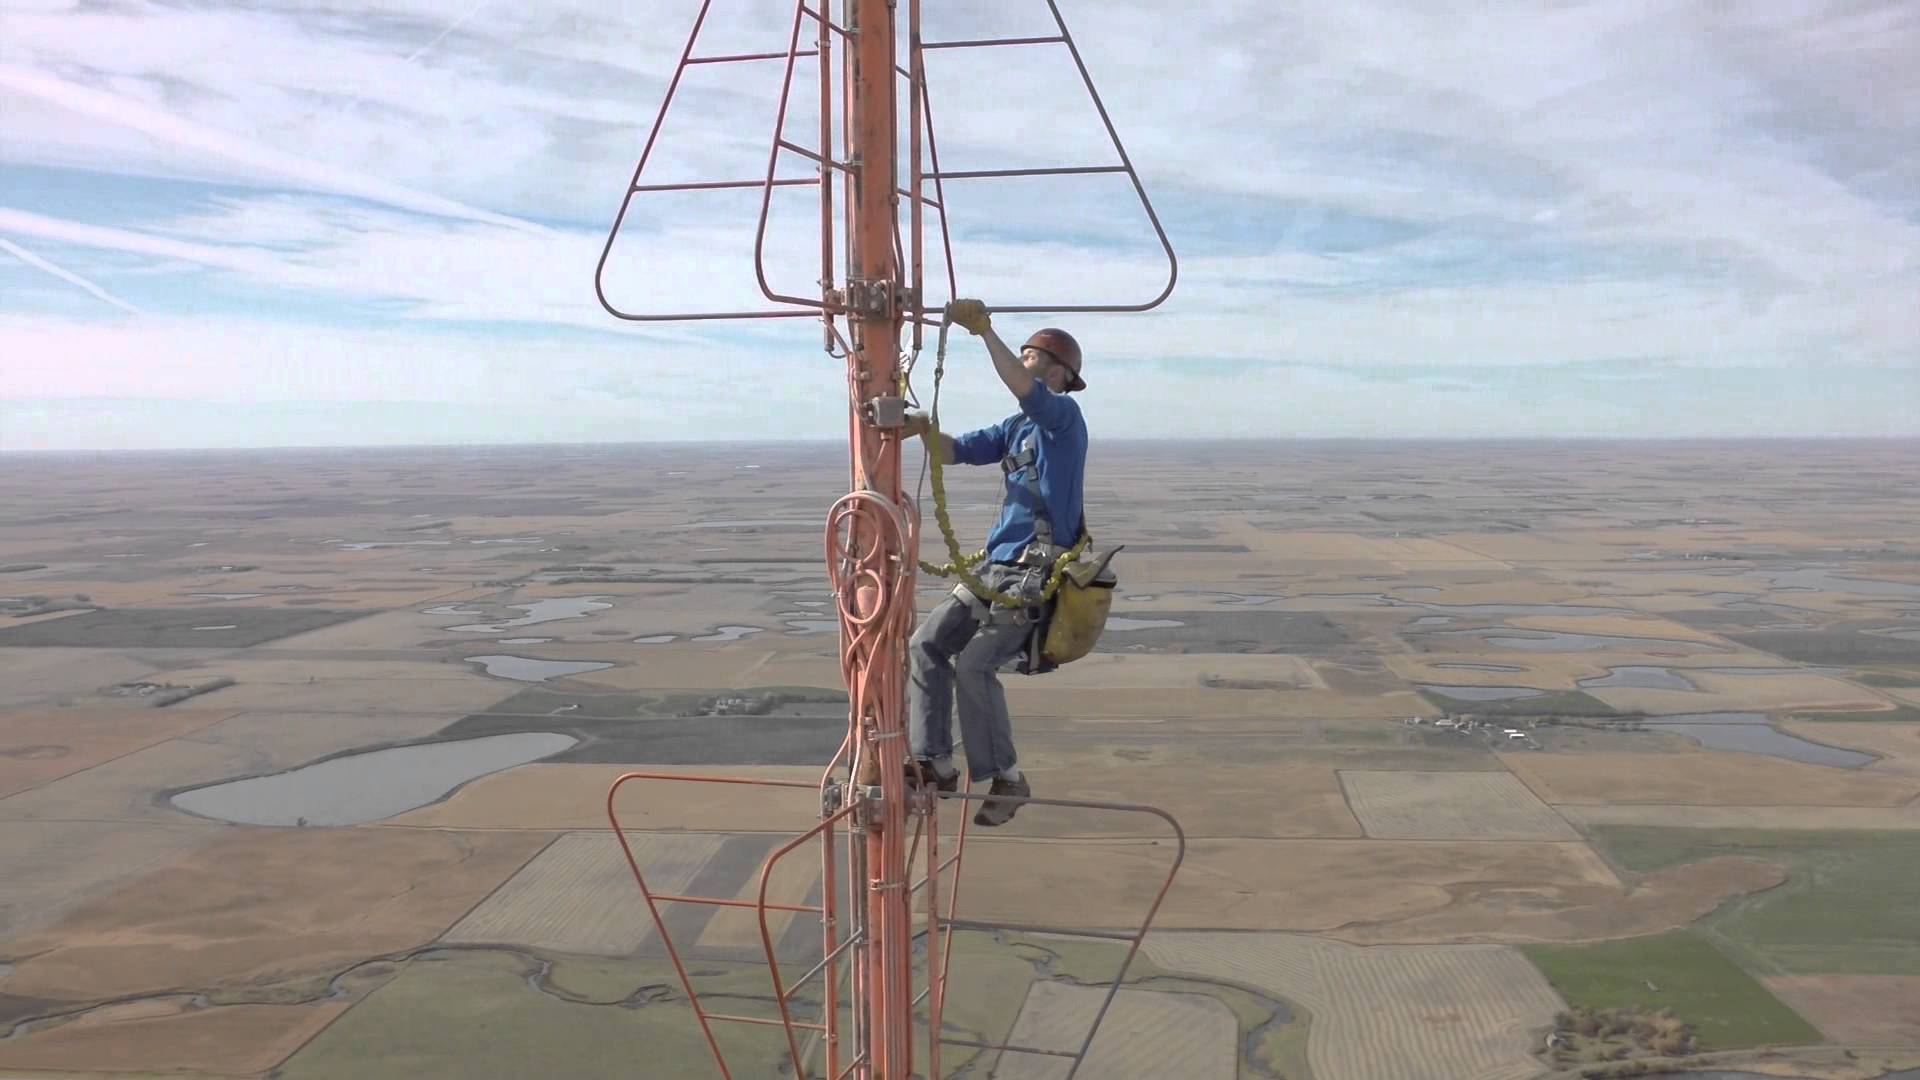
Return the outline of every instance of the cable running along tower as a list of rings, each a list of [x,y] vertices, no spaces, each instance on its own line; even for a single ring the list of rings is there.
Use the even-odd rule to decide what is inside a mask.
[[[1015,1046],[954,1037],[941,1022],[953,929],[991,929],[990,924],[956,918],[960,867],[974,792],[946,796],[964,811],[952,854],[940,852],[939,800],[905,784],[906,642],[913,628],[919,536],[918,504],[901,482],[902,422],[912,392],[907,379],[928,327],[943,328],[940,308],[925,304],[924,261],[928,211],[937,214],[948,296],[958,295],[947,220],[945,182],[1043,175],[1121,174],[1131,182],[1166,257],[1166,282],[1157,294],[1128,304],[1042,301],[995,307],[996,313],[1145,311],[1162,303],[1175,287],[1176,257],[1053,0],[1043,0],[1058,32],[1031,37],[927,42],[921,38],[921,0],[797,0],[783,50],[708,56],[698,46],[714,0],[703,0],[596,268],[596,292],[609,314],[633,322],[818,318],[827,354],[846,363],[851,484],[827,515],[826,555],[840,622],[841,668],[849,698],[848,734],[818,782],[633,771],[619,778],[606,795],[609,819],[722,1076],[732,1078],[716,1024],[780,1028],[782,1072],[801,1077],[907,1080],[913,1075],[941,1076],[941,1045],[1066,1058],[1079,1070],[1100,1017],[1077,1049]],[[1118,161],[1023,169],[940,171],[924,62],[929,51],[994,48],[1051,50],[1050,60],[1071,58],[1105,129]],[[771,852],[761,870],[757,900],[679,895],[653,890],[620,818],[622,790],[640,783],[668,798],[685,783],[817,789],[820,820]],[[625,310],[607,296],[608,260],[635,200],[657,193],[756,190],[761,194],[753,270],[767,308],[653,313]],[[764,176],[675,183],[648,183],[648,164],[684,76],[693,68],[727,64],[785,64]],[[711,1011],[697,990],[663,912],[679,904],[747,908],[757,913],[776,1011],[753,1013]],[[788,296],[771,287],[767,264],[767,225],[776,188],[816,187],[820,212],[818,296]],[[1021,927],[1127,941],[1130,962],[1184,854],[1184,839],[1172,817],[1153,807],[1034,798],[1033,807],[1068,806],[1161,818],[1174,840],[1171,863],[1136,931]],[[798,978],[783,975],[769,917],[818,916],[822,934],[818,962]],[[822,877],[818,903],[785,903],[767,897],[783,859],[815,847]],[[817,63],[819,104],[813,148],[788,136],[796,69],[802,59]],[[797,158],[812,164],[812,177],[782,177],[778,167]],[[1124,974],[1124,964],[1099,1009],[1103,1017]],[[900,177],[903,101],[906,177]]]

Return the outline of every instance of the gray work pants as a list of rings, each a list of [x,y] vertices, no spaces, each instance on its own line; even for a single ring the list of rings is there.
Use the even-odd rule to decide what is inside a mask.
[[[983,781],[1017,764],[1010,719],[998,668],[1021,652],[1033,627],[1026,610],[994,606],[984,626],[967,602],[950,594],[932,611],[910,639],[908,650],[910,671],[908,731],[912,755],[925,759],[951,756],[953,751],[951,715],[956,696],[970,778]],[[1044,581],[1044,570],[996,563],[983,567],[979,579],[992,588],[1037,598]]]

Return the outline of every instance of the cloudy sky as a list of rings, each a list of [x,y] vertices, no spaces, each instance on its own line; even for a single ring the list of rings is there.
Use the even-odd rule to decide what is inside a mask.
[[[1920,5],[1902,0],[1721,4],[1675,0],[1202,2],[1180,10],[1141,0],[1061,0],[1061,8],[1181,260],[1178,289],[1152,314],[1056,317],[1083,339],[1095,436],[1920,435]],[[260,3],[0,0],[0,449],[842,437],[844,376],[808,320],[642,326],[613,319],[595,301],[595,266],[697,6],[689,0],[264,0]],[[1167,267],[1125,180],[953,180],[947,188],[961,292],[1001,304],[1139,302],[1158,292]],[[1061,46],[934,53],[929,88],[944,168],[1111,164],[1117,158]],[[754,193],[637,197],[605,274],[610,299],[627,311],[752,305]],[[781,65],[697,68],[687,79],[644,180],[739,179],[764,175]],[[812,293],[818,273],[814,195],[795,187],[773,201],[768,275],[783,292]],[[927,1],[930,39],[1048,33],[1046,5],[1020,0]],[[784,49],[791,3],[715,0],[702,52]],[[977,343],[959,340],[949,364],[949,424],[996,419],[1008,406]],[[817,141],[816,71],[803,64],[789,137]],[[810,176],[805,160],[784,156],[781,176]],[[1040,320],[1003,315],[1008,337]]]

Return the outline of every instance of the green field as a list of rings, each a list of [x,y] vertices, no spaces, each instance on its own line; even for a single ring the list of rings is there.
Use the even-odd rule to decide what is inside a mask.
[[[1705,1050],[1821,1042],[1821,1034],[1702,937],[1686,930],[1648,937],[1583,945],[1521,947],[1569,1005],[1611,1009],[1631,1007],[1654,1011],[1665,1008],[1696,1028],[1698,1048]]]
[[[468,950],[413,960],[391,981],[352,1008],[299,1051],[275,1075],[290,1080],[354,1077],[364,1080],[409,1080],[443,1073],[449,1061],[458,1061],[458,1075],[476,1080],[522,1080],[527,1077],[652,1075],[695,1076],[712,1074],[712,1058],[695,1019],[669,970],[655,966],[585,961],[569,974],[573,985],[549,984],[562,994],[588,990],[607,995],[576,1002],[536,988],[537,961],[506,951]],[[778,1028],[725,1025],[718,1034],[737,1075],[771,1076],[784,1049]],[[741,992],[758,994],[767,977],[740,964],[736,981]],[[662,986],[659,999],[640,1005],[594,1003],[622,1000],[642,986]]]
[[[1548,691],[1537,697],[1486,701],[1458,699],[1437,691],[1421,689],[1420,693],[1437,706],[1453,713],[1491,717],[1557,716],[1611,717],[1620,715],[1618,711],[1583,691]]]
[[[1726,954],[1755,974],[1920,974],[1920,844],[1920,831],[1702,830],[1672,828],[1603,826],[1591,830],[1595,842],[1623,868],[1642,873],[1725,854],[1764,858],[1788,867],[1789,880],[1779,887],[1734,900],[1695,925],[1695,929],[1718,944]]]

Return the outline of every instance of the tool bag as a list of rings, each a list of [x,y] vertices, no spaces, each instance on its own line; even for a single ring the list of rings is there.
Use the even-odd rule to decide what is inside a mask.
[[[1119,580],[1110,563],[1124,545],[1096,557],[1085,555],[1064,567],[1056,594],[1040,608],[1030,609],[1033,628],[1015,669],[1022,674],[1041,674],[1087,655],[1094,648],[1106,623]],[[1019,452],[1007,455],[1002,462],[1003,471],[1010,475],[1014,470],[1025,468],[1025,485],[1032,498],[1035,515],[1036,543],[1029,551],[1048,569],[1063,550],[1052,543],[1052,529],[1045,502],[1039,488],[1034,437],[1030,434]]]
[[[1054,667],[1084,657],[1092,650],[1104,628],[1110,611],[1118,580],[1111,566],[1112,559],[1122,549],[1117,547],[1094,559],[1080,559],[1068,565],[1062,574],[1059,588],[1042,623],[1044,637],[1040,651],[1042,659]]]

